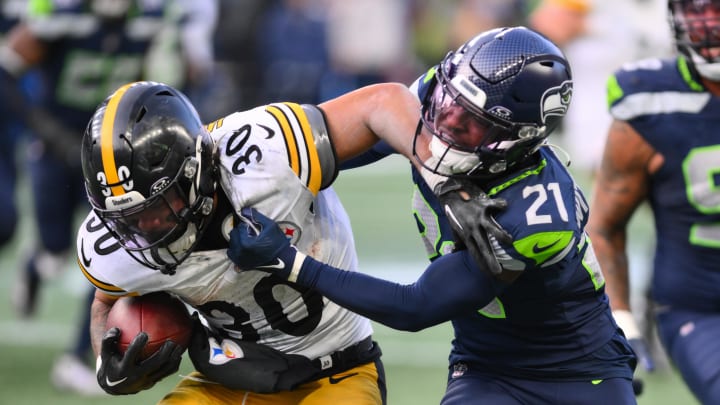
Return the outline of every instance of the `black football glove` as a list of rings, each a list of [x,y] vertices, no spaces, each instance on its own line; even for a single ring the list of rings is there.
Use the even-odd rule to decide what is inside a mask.
[[[97,370],[97,379],[100,386],[108,393],[112,395],[122,395],[133,394],[150,388],[157,382],[178,370],[182,359],[183,349],[175,343],[169,340],[164,343],[159,350],[143,361],[139,359],[148,339],[148,335],[142,331],[131,342],[124,355],[118,350],[118,341],[121,332],[119,328],[110,328],[103,337],[100,355],[98,359]]]
[[[503,199],[492,199],[478,186],[470,180],[460,180],[456,178],[449,178],[448,180],[437,185],[434,191],[437,196],[453,230],[456,240],[469,251],[481,269],[489,271],[491,275],[496,276],[502,274],[502,269],[495,255],[488,235],[492,235],[497,241],[506,244],[512,244],[512,236],[496,222],[492,214],[507,208],[507,201]]]
[[[285,279],[296,280],[297,274],[290,274],[295,262],[299,259],[297,271],[305,255],[298,252],[277,224],[272,220],[253,208],[242,208],[241,222],[230,233],[229,246],[226,254],[240,270],[262,270],[271,272]]]

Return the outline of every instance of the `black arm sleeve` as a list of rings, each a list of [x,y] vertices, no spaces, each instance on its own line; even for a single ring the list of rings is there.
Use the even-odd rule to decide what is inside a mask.
[[[411,331],[417,331],[450,320],[459,313],[478,310],[490,302],[502,289],[503,285],[484,272],[474,267],[472,259],[465,250],[443,256],[431,263],[417,281],[411,284],[405,285],[381,279],[361,273],[341,270],[307,257],[298,278],[298,283],[315,289],[336,303],[368,318],[396,329]]]

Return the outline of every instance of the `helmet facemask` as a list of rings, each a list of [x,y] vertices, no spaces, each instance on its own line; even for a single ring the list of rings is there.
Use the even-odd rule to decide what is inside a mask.
[[[461,175],[482,178],[494,177],[504,172],[517,161],[524,160],[529,155],[535,152],[545,137],[546,128],[533,123],[522,123],[512,122],[500,117],[512,114],[501,107],[485,110],[486,93],[461,74],[448,79],[445,66],[441,66],[437,73],[437,82],[428,102],[423,104],[422,121],[424,126],[432,135],[430,142],[431,158],[421,163],[431,172],[444,176]],[[527,150],[527,145],[532,143],[537,145]],[[449,60],[453,55],[449,55],[445,60]]]
[[[670,0],[669,5],[670,23],[674,33],[677,48],[695,68],[702,77],[715,81],[720,81],[720,0]]]
[[[492,179],[531,162],[532,158],[567,112],[572,94],[572,82],[569,64],[557,46],[541,35],[524,27],[495,28],[478,35],[444,58],[435,71],[434,83],[422,105],[422,124],[416,134],[413,153],[425,168],[436,175],[449,176],[468,176],[482,180]],[[432,156],[424,161],[420,157],[426,154],[416,149],[422,126],[434,137],[429,143]]]
[[[170,274],[174,273],[174,268],[187,258],[193,251],[210,218],[213,208],[213,199],[206,196],[198,196],[197,183],[199,175],[197,158],[186,158],[181,171],[168,183],[167,179],[161,179],[158,183],[162,188],[145,200],[139,192],[134,191],[115,197],[111,196],[106,198],[105,207],[117,207],[113,209],[105,209],[95,206],[94,210],[120,244],[137,260],[147,266]]]

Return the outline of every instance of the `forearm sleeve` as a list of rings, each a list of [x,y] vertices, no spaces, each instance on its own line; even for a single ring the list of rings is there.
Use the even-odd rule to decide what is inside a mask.
[[[345,170],[365,166],[380,160],[392,154],[396,153],[386,141],[381,140],[370,149],[364,153],[341,163],[340,170]]]
[[[396,329],[411,331],[417,331],[450,320],[459,312],[482,308],[496,296],[501,287],[489,276],[475,267],[465,251],[446,255],[431,263],[416,282],[405,285],[361,273],[341,270],[307,257],[298,277],[298,283],[315,289],[336,303],[368,318]]]

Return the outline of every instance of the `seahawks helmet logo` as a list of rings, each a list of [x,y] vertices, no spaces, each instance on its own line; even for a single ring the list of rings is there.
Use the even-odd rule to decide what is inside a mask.
[[[573,86],[572,81],[564,81],[560,86],[549,88],[551,89],[546,90],[541,99],[542,107],[542,121],[543,123],[547,122],[547,118],[551,116],[563,117],[566,114],[570,104],[572,96]]]

